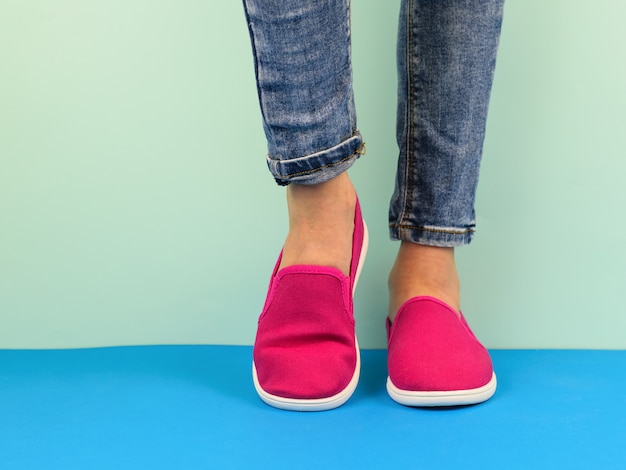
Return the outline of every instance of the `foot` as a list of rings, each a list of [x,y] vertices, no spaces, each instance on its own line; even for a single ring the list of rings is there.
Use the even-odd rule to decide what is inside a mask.
[[[389,310],[389,319],[393,322],[398,311],[404,302],[416,296],[429,296],[443,301],[455,311],[460,313],[460,284],[455,262],[453,248],[433,247],[402,241],[395,263],[390,274],[388,283],[390,295]]]
[[[253,354],[253,380],[257,391],[262,400],[272,406],[283,409],[305,411],[322,411],[340,406],[352,395],[358,382],[360,365],[359,351],[355,333],[352,297],[367,249],[367,230],[362,218],[356,197],[350,232],[351,240],[349,250],[351,256],[343,266],[325,252],[308,251],[307,257],[302,257],[297,244],[291,244],[285,268],[274,270],[264,308],[259,319]],[[325,240],[326,232],[322,223],[320,230],[311,230],[312,236],[296,238],[304,248],[317,245],[308,243],[312,238],[321,247],[320,238],[332,249],[336,244],[331,239]],[[310,198],[314,199],[319,195],[314,193]],[[339,271],[347,265],[345,273]]]
[[[289,217],[289,231],[284,244],[280,268],[300,264],[335,267],[345,275],[349,276],[352,253],[352,240],[354,228],[354,217],[356,202],[356,192],[346,172],[330,180],[316,185],[306,185],[292,184],[287,187],[287,198]]]
[[[401,404],[408,406],[454,406],[476,404],[488,399],[495,393],[497,381],[489,353],[474,335],[461,314],[439,300],[431,297],[422,296],[413,298],[402,306],[388,332],[388,371],[387,390],[392,399]]]

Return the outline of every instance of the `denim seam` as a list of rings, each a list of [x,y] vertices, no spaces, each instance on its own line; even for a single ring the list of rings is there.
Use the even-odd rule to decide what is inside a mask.
[[[413,69],[412,58],[410,53],[413,36],[412,23],[413,2],[408,1],[406,15],[407,26],[406,45],[406,73],[407,87],[406,130],[405,134],[406,142],[405,187],[402,213],[400,214],[399,219],[401,221],[406,219],[406,214],[410,212],[409,200],[414,190],[411,177],[413,166],[412,156],[413,144],[413,127],[412,122],[414,118],[413,109],[413,86],[412,73]]]
[[[352,20],[351,1],[347,0],[347,22],[348,44],[348,50],[350,69],[349,68],[350,78],[350,83],[353,83],[352,55],[352,26],[351,28]],[[350,94],[349,100],[348,111],[350,123],[352,129],[356,129],[356,115],[354,99],[354,94],[353,89]]]
[[[358,158],[365,154],[365,143],[363,142],[359,148],[354,152],[348,156],[338,161],[326,164],[317,168],[305,171],[295,173],[287,174],[281,174],[280,177],[283,178],[289,178],[316,173],[316,172],[339,165],[355,157]],[[301,158],[307,158],[306,156]]]
[[[251,21],[246,0],[243,1],[244,12],[247,24],[249,34],[251,41],[253,59],[255,78],[257,93],[259,99],[259,103],[261,100],[262,92],[261,88],[259,84],[259,64],[257,56],[257,39],[252,21]],[[260,106],[261,115],[264,123],[267,120],[263,106]]]

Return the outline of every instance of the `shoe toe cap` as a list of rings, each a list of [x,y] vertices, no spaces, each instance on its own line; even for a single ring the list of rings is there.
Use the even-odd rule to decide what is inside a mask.
[[[400,389],[415,391],[447,391],[475,389],[484,386],[492,379],[493,367],[489,353],[475,337],[463,319],[455,311],[435,305],[417,305],[397,317],[395,326],[389,346],[389,376],[394,385]]]
[[[357,357],[355,348],[351,348],[333,342],[323,345],[318,343],[313,351],[311,347],[291,348],[285,351],[280,348],[265,349],[262,353],[256,353],[254,359],[259,386],[267,393],[280,397],[306,400],[332,397],[345,389],[352,379],[357,368]]]

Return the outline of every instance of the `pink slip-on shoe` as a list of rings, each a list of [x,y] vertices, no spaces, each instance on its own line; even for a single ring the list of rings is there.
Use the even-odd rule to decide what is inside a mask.
[[[456,312],[444,302],[432,297],[421,296],[410,299],[401,306],[392,325],[387,318],[388,350],[388,370],[387,391],[391,398],[401,404],[409,406],[451,406],[475,404],[488,400],[495,392],[497,383],[489,353],[473,334],[462,314]]]
[[[253,351],[253,380],[257,393],[264,402],[277,408],[300,411],[318,411],[336,408],[348,400],[356,388],[360,371],[360,358],[353,314],[353,295],[364,261],[368,243],[367,229],[362,217],[358,200],[355,211],[355,225],[353,237],[352,258],[349,278],[337,269],[323,266],[301,265],[291,266],[278,270],[281,258],[277,261],[270,283],[264,308],[259,319],[257,334]]]

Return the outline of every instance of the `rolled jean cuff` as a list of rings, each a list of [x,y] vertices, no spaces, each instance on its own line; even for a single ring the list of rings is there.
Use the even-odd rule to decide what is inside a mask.
[[[414,226],[408,226],[390,225],[390,236],[392,240],[406,241],[422,245],[438,247],[456,247],[469,244],[473,239],[476,230],[474,226],[462,228],[427,226],[418,227]]]
[[[321,183],[329,180],[350,168],[355,161],[366,151],[360,134],[357,130],[350,138],[331,148],[300,157],[289,159],[279,159],[267,156],[267,164],[270,171],[279,185],[286,185],[293,183],[309,185]]]

